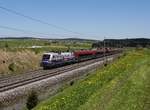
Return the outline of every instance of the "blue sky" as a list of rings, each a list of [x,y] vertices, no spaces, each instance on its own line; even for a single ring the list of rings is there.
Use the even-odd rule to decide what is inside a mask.
[[[150,38],[150,0],[0,0],[0,6],[2,6],[24,14],[33,17],[61,27],[63,27],[69,30],[71,30],[74,32],[66,31],[59,29],[30,20],[16,15],[5,11],[0,8],[0,26],[5,26],[12,27],[29,31],[33,31],[38,32],[43,34],[34,35],[30,33],[25,33],[4,29],[0,28],[0,36],[31,36],[36,37],[59,38],[73,37],[82,38],[87,38],[96,39],[100,40],[104,38],[104,35],[107,38],[134,38],[141,37]],[[72,32],[82,33],[80,34],[76,34]],[[44,35],[44,34],[48,34],[49,35]]]

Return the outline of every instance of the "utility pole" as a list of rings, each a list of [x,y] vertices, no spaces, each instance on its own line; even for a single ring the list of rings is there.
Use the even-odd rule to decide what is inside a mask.
[[[103,58],[104,56],[103,60],[104,66],[106,62],[106,55],[105,50],[106,52],[105,47],[106,49],[105,41],[105,37],[104,35],[103,47],[103,52],[104,50],[103,55],[104,53]]]

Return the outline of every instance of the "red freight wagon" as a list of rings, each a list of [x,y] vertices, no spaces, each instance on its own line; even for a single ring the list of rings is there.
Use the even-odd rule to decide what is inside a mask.
[[[81,51],[76,51],[75,50],[74,55],[76,59],[76,60],[81,61],[83,61],[94,58],[96,53],[96,50],[79,50]]]
[[[95,57],[98,58],[104,56],[104,49],[100,49],[96,50],[96,52]]]

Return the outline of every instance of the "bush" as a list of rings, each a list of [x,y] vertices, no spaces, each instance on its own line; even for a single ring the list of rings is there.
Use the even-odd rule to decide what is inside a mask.
[[[26,106],[28,110],[30,110],[36,106],[38,102],[38,96],[36,92],[34,91],[32,91],[29,95],[27,101]]]
[[[5,43],[5,48],[8,48],[9,47],[8,43]]]
[[[74,83],[74,81],[71,81],[70,84],[71,87]]]
[[[15,65],[16,64],[12,63],[11,64],[10,63],[8,67],[10,71],[14,72],[15,70]]]

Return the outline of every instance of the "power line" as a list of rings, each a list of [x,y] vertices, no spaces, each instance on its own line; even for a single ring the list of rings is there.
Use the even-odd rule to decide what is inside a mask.
[[[38,33],[30,31],[25,30],[12,27],[11,27],[0,25],[0,28],[7,29],[7,30],[11,30],[21,32],[34,35],[39,35],[40,34],[41,36],[41,33]]]
[[[41,23],[52,27],[58,29],[63,30],[67,32],[69,32],[80,35],[84,35],[81,33],[80,33],[66,29],[66,28],[58,26],[54,24],[49,23],[39,19],[33,18],[35,17],[28,16],[19,12],[13,10],[8,8],[6,8],[2,6],[0,6],[0,9],[2,9],[6,11],[14,14],[25,18],[28,19],[32,20],[33,21]]]
[[[43,36],[48,36],[55,35],[65,37],[67,35],[62,36],[64,35],[54,34],[47,34],[38,32],[32,31],[21,29],[16,28],[7,26],[0,25],[0,28],[14,31],[22,32],[28,34],[36,35],[37,37],[37,35],[40,36],[38,35]]]

